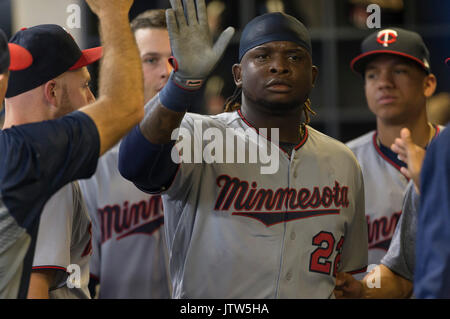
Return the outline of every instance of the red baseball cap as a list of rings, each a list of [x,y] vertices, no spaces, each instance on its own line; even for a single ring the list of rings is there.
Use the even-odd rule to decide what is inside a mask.
[[[388,54],[400,56],[406,58],[415,62],[428,73],[431,73],[430,64],[430,57],[429,52],[422,38],[418,33],[400,28],[387,28],[373,33],[364,39],[361,45],[361,54],[353,59],[350,66],[352,70],[360,74],[364,74],[365,67],[370,60],[375,56],[381,54]]]
[[[27,28],[23,28],[10,39],[10,43],[20,46],[26,49],[31,53],[33,61],[32,65],[28,68],[23,70],[11,72],[6,97],[10,98],[31,90],[51,80],[68,71],[76,70],[95,62],[102,57],[102,47],[97,47],[85,50],[81,50],[76,43],[73,37],[62,27],[54,24],[45,24]]]
[[[22,70],[27,68],[32,64],[33,58],[30,52],[24,48],[18,45],[12,43],[8,43],[9,50],[10,56],[10,63],[9,70],[13,71],[17,71]]]
[[[8,69],[12,71],[22,70],[25,69],[31,65],[33,60],[32,56],[30,52],[24,48],[16,44],[8,43],[6,36],[0,28],[0,73],[4,73]]]

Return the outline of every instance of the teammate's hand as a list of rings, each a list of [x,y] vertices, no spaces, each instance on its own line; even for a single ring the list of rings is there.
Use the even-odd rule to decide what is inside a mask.
[[[166,10],[166,17],[172,52],[175,59],[174,66],[173,80],[179,85],[187,89],[196,89],[200,88],[203,81],[209,74],[221,58],[234,33],[234,28],[228,27],[220,36],[214,45],[213,43],[208,24],[205,0],[196,0],[196,7],[193,0],[183,0],[184,6],[184,11],[181,0],[170,0],[172,9]]]
[[[394,144],[392,144],[391,149],[393,152],[397,153],[399,159],[407,164],[407,168],[403,167],[399,170],[407,177],[413,180],[417,191],[419,194],[420,180],[420,174],[423,162],[425,155],[425,150],[419,146],[413,143],[409,129],[403,128],[400,132],[400,138],[396,138]]]
[[[91,9],[97,16],[101,16],[102,14],[107,12],[109,13],[113,13],[117,14],[122,13],[128,13],[134,1],[135,0],[85,0]]]
[[[363,284],[359,281],[354,278],[351,274],[341,272],[337,273],[336,280],[336,286],[334,290],[334,294],[337,299],[347,299],[345,298],[354,299],[361,298],[363,294]]]

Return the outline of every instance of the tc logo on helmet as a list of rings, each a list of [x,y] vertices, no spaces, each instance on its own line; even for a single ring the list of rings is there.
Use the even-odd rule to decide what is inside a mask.
[[[377,36],[377,42],[381,44],[385,47],[386,47],[390,46],[388,45],[397,41],[398,33],[394,30],[390,29],[386,29],[381,31],[380,31]]]

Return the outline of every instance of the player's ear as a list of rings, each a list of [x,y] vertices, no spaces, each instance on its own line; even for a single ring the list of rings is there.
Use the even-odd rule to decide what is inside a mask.
[[[57,104],[58,93],[57,92],[57,82],[54,80],[50,80],[44,84],[44,95],[47,103],[51,105],[56,106]]]
[[[238,88],[242,87],[242,71],[241,64],[235,64],[232,66],[232,70],[233,78],[235,83]]]
[[[318,76],[318,67],[314,65],[312,67],[312,87],[316,86],[315,85],[316,80]]]
[[[424,93],[425,97],[429,98],[430,97],[433,95],[436,89],[437,85],[437,80],[435,76],[435,75],[430,73],[430,74],[425,77],[424,80]]]

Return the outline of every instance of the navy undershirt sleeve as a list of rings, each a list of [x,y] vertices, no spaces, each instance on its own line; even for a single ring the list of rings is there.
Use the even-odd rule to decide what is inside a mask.
[[[167,189],[175,177],[179,165],[173,161],[171,157],[171,152],[175,144],[174,140],[167,144],[154,144],[148,141],[141,133],[139,126],[135,126],[132,130],[124,139],[121,144],[119,154],[119,170],[122,176],[136,185],[140,189],[145,192],[152,193],[158,193]]]

